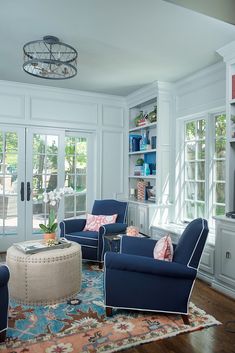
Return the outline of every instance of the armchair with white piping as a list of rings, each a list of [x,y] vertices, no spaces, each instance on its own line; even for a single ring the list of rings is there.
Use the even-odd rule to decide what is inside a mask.
[[[101,266],[103,262],[104,250],[104,238],[103,238],[105,234],[124,233],[127,226],[126,222],[127,212],[127,202],[123,202],[110,199],[104,200],[95,200],[92,211],[92,215],[110,215],[117,214],[116,223],[102,225],[99,229],[99,231],[83,231],[86,224],[86,219],[71,219],[65,220],[60,223],[61,236],[69,240],[77,242],[81,245],[82,249],[82,256],[83,260],[88,260],[98,262]]]
[[[104,268],[104,286],[106,313],[108,316],[112,314],[112,308],[116,308],[152,311],[170,313],[181,314],[185,323],[189,324],[188,315],[189,302],[194,283],[195,281],[200,260],[209,230],[205,219],[198,218],[188,224],[174,249],[173,261],[169,262],[153,259],[153,250],[157,241],[152,239],[123,236],[121,243],[121,254],[109,252],[105,253]]]

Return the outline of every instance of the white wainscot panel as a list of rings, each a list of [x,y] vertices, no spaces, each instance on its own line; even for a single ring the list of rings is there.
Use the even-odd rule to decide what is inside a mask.
[[[62,101],[55,99],[35,98],[31,98],[31,119],[34,120],[58,121],[75,123],[92,124],[97,124],[98,118],[98,107],[96,103],[68,101]]]
[[[124,125],[124,112],[122,107],[117,107],[113,106],[103,105],[102,118],[102,122],[104,126],[115,127],[123,127]]]
[[[25,109],[24,110],[25,97],[20,95],[8,94],[10,95],[6,94],[0,93],[0,116],[5,117],[13,118],[24,119],[24,115]]]
[[[123,191],[124,169],[124,156],[123,145],[124,139],[123,132],[119,132],[103,131],[102,142],[102,176],[101,180],[102,192],[102,198],[113,198],[115,194],[122,194],[124,190]]]
[[[178,97],[177,102],[177,115],[184,115],[198,112],[199,109],[204,110],[210,109],[220,105],[223,100],[225,96],[225,81],[217,81],[212,85],[208,85],[201,87],[197,90],[193,90],[192,88],[186,93]]]

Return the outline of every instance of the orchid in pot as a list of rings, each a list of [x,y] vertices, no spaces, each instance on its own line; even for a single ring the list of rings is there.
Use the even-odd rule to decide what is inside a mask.
[[[56,214],[58,211],[61,198],[66,194],[73,194],[74,192],[73,188],[71,187],[63,187],[65,188],[55,189],[52,191],[43,193],[43,201],[49,205],[49,215],[48,222],[45,226],[45,224],[39,224],[39,226],[42,230],[44,233],[44,239],[46,240],[51,239],[55,239],[56,235],[55,234],[58,224],[56,220]]]

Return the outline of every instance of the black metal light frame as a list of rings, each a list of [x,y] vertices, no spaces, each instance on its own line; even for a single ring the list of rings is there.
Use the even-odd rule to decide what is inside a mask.
[[[23,70],[30,75],[46,79],[59,80],[68,79],[76,76],[77,72],[77,62],[78,54],[76,50],[71,46],[67,44],[60,42],[58,38],[53,36],[44,36],[42,40],[38,40],[29,42],[25,44],[23,48],[24,58]]]

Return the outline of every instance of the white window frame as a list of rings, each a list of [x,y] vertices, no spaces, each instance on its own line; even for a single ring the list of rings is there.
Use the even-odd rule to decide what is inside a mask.
[[[189,116],[183,117],[177,119],[176,128],[177,139],[176,140],[176,163],[175,196],[175,223],[184,223],[189,220],[184,219],[184,205],[186,188],[184,184],[185,180],[185,124],[188,122],[205,119],[206,125],[206,132],[205,139],[206,143],[205,148],[205,187],[205,213],[204,217],[208,220],[210,232],[214,233],[215,224],[213,218],[212,212],[213,204],[213,192],[210,188],[213,182],[214,154],[214,128],[215,116],[222,114],[226,114],[225,107],[219,107],[219,108],[204,112],[194,114]]]

